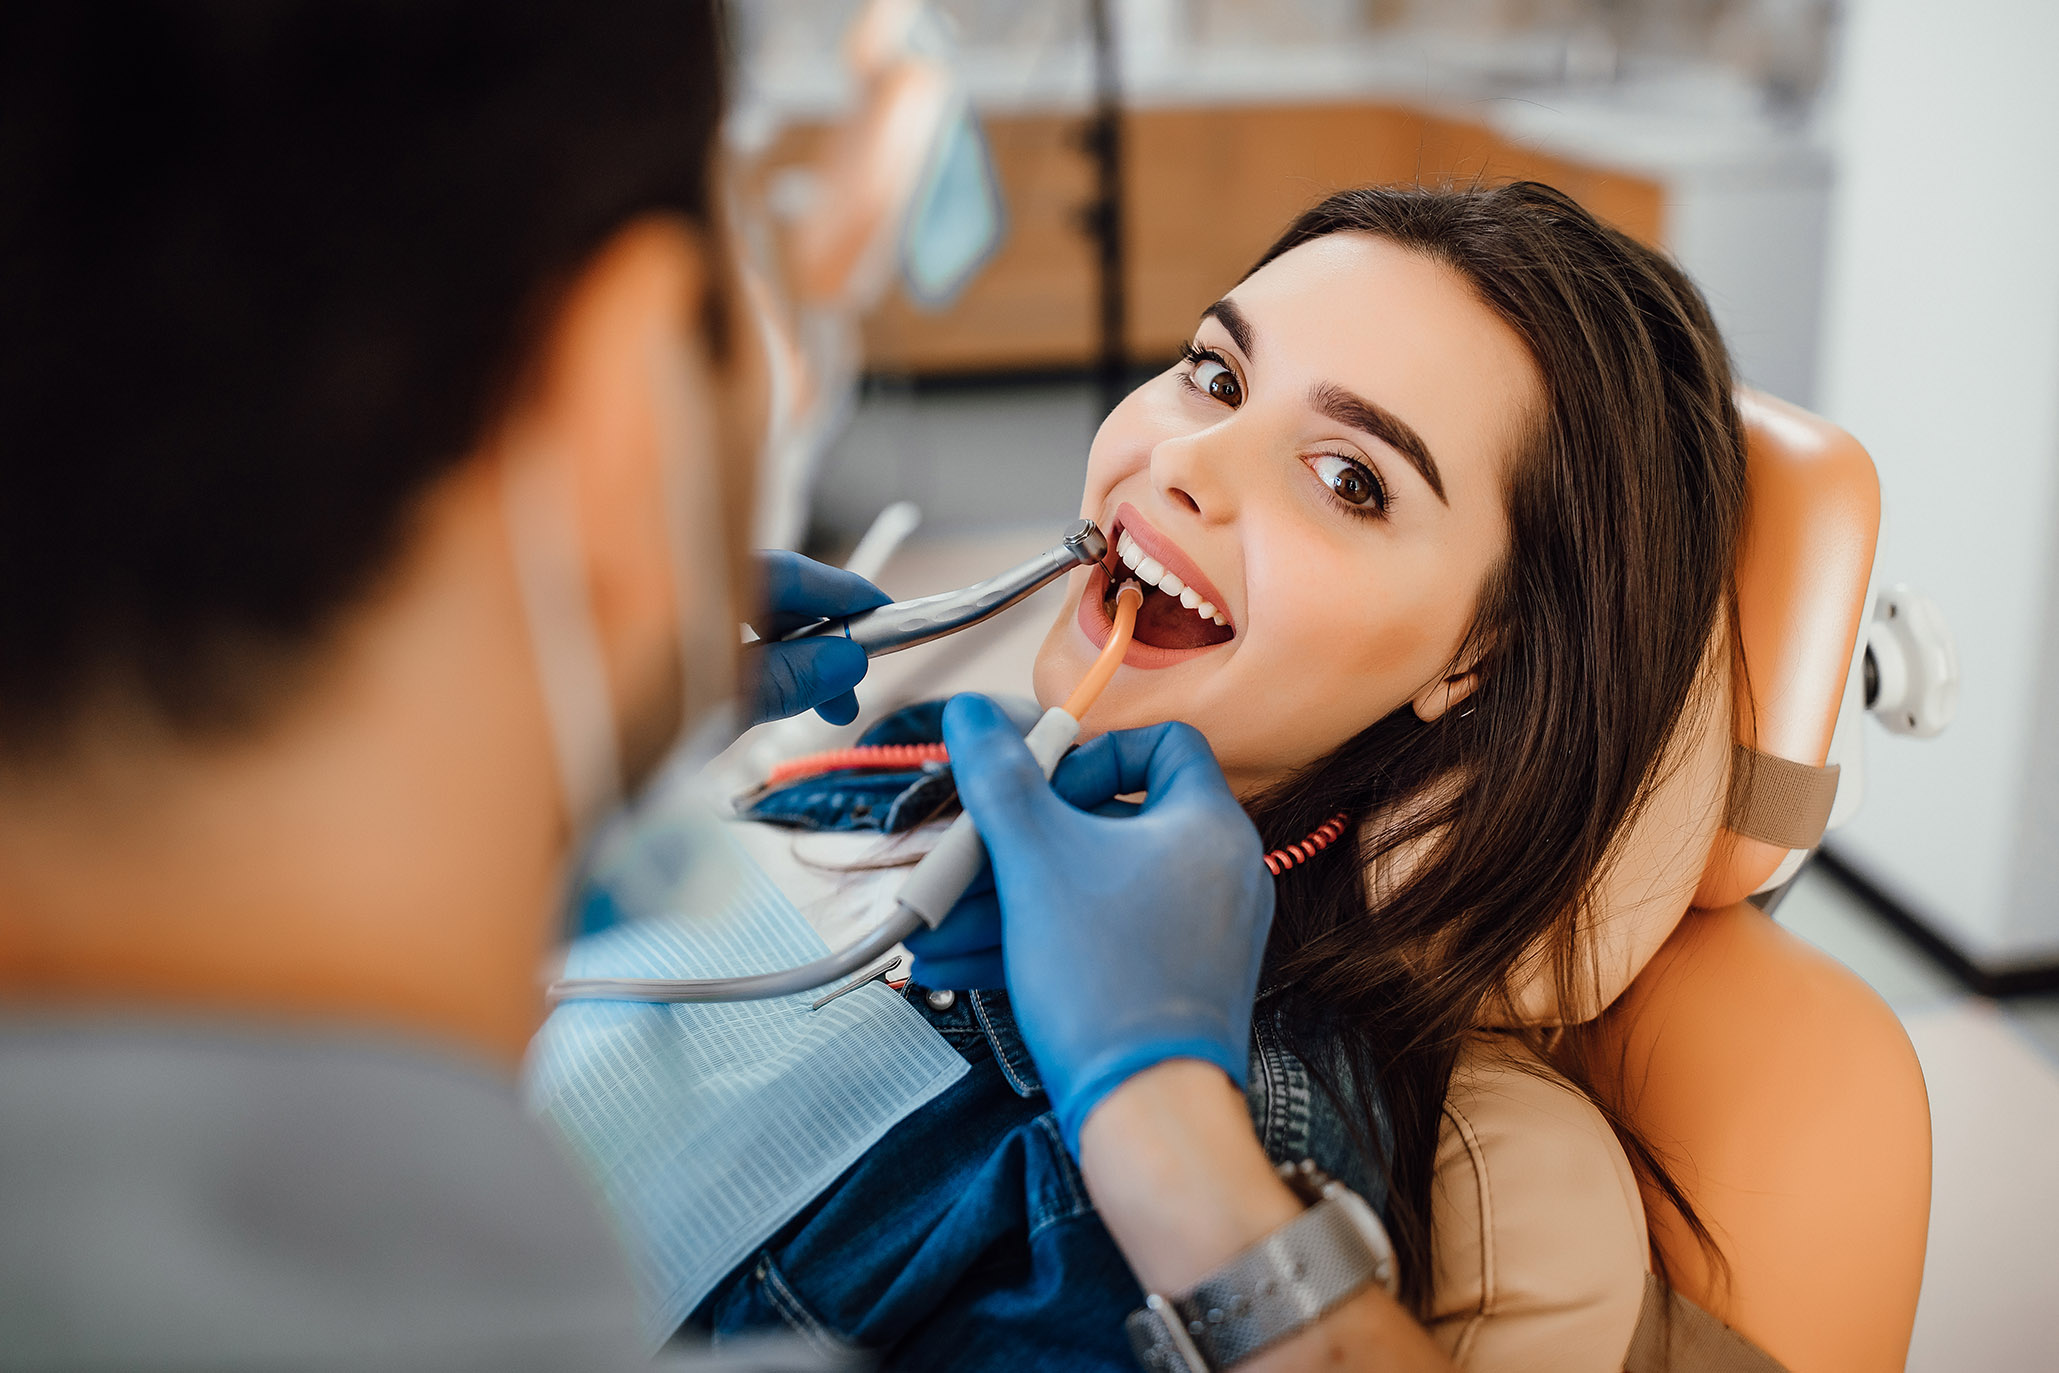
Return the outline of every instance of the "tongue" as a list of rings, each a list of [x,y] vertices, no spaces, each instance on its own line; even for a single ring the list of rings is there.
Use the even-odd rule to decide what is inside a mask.
[[[1135,639],[1147,645],[1169,649],[1196,649],[1226,642],[1234,637],[1232,629],[1202,618],[1182,605],[1177,598],[1147,586],[1139,612],[1134,633]]]

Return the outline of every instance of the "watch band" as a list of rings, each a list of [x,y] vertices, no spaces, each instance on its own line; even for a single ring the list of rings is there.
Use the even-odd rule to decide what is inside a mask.
[[[1126,1323],[1134,1351],[1145,1368],[1170,1373],[1206,1373],[1227,1368],[1307,1326],[1373,1281],[1393,1290],[1397,1286],[1393,1251],[1383,1226],[1362,1198],[1307,1163],[1280,1169],[1283,1178],[1313,1206],[1229,1261],[1185,1293],[1174,1297],[1155,1294]]]

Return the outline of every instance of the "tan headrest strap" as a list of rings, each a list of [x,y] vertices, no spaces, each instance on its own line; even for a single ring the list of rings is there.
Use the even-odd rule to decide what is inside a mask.
[[[1836,795],[1839,772],[1838,766],[1809,766],[1735,744],[1724,826],[1737,835],[1783,848],[1812,850],[1822,838]]]
[[[1702,1308],[1668,1288],[1657,1276],[1648,1274],[1638,1323],[1624,1363],[1625,1373],[1788,1373],[1783,1365]]]

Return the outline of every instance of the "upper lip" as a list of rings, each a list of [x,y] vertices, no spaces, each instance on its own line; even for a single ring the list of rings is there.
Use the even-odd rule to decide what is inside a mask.
[[[1219,590],[1186,553],[1161,532],[1150,526],[1130,503],[1122,502],[1109,525],[1110,565],[1119,570],[1122,566],[1116,551],[1122,534],[1127,531],[1147,555],[1162,564],[1186,585],[1192,587],[1205,601],[1210,602],[1234,630],[1236,621]],[[1111,575],[1124,575],[1121,570]]]

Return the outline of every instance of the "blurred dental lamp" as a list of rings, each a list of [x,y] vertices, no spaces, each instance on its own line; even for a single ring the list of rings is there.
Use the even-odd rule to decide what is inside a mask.
[[[809,497],[821,456],[848,418],[862,371],[861,319],[898,282],[918,308],[945,309],[987,262],[1005,235],[1006,217],[984,135],[955,68],[955,54],[941,19],[924,0],[871,0],[854,19],[841,44],[841,65],[858,95],[805,162],[766,174],[761,201],[740,207],[758,232],[744,236],[757,245],[758,272],[769,284],[756,295],[775,361],[774,412],[764,471],[758,538],[764,546],[795,546],[805,532]]]

